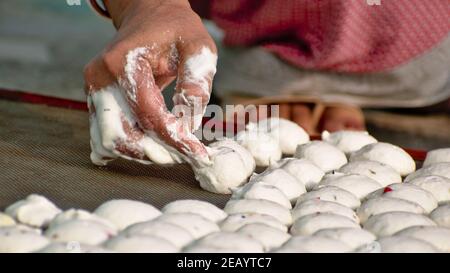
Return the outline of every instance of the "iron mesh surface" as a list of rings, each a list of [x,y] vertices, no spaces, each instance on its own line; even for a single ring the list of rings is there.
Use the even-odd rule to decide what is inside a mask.
[[[186,165],[179,165],[171,167],[148,166],[124,160],[116,160],[106,167],[95,167],[90,161],[89,133],[88,114],[82,111],[73,110],[0,100],[0,211],[8,205],[33,193],[41,194],[47,197],[63,209],[74,208],[80,208],[92,210],[105,201],[117,198],[125,198],[147,202],[160,208],[169,202],[179,199],[196,199],[208,201],[222,208],[229,197],[225,195],[220,195],[207,192],[201,189],[196,181],[190,168]]]

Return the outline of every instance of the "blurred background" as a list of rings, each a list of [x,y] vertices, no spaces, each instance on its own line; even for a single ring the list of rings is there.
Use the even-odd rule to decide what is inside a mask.
[[[94,13],[84,0],[79,1],[80,5],[69,6],[68,2],[76,3],[78,1],[54,0],[1,0],[0,5],[0,87],[18,90],[31,91],[42,94],[84,101],[82,70],[85,64],[102,49],[114,34],[115,30],[109,20],[104,19]]]
[[[79,1],[80,5],[76,5],[78,0],[1,0],[0,5],[0,88],[24,91],[81,101],[85,101],[82,73],[84,65],[102,49],[113,36],[115,31],[110,21],[102,18],[92,11],[84,0]],[[394,111],[383,111],[367,109],[365,111],[369,131],[380,140],[394,143],[402,146],[425,149],[450,146],[450,119],[447,115],[413,114]]]

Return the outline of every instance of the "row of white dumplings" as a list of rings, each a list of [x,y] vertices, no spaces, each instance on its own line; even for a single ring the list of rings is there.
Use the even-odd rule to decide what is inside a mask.
[[[449,229],[435,227],[432,221],[419,214],[424,212],[423,208],[414,203],[393,197],[377,197],[384,200],[357,212],[359,218],[351,208],[335,202],[305,197],[299,200],[293,215],[295,222],[291,230],[294,237],[287,233],[287,225],[280,220],[280,215],[270,216],[271,211],[237,212],[232,209],[237,205],[228,205],[225,209],[229,214],[206,202],[191,200],[175,201],[165,206],[161,212],[149,205],[140,202],[127,200],[113,200],[102,205],[92,214],[85,211],[72,209],[58,214],[54,206],[42,196],[30,195],[21,205],[17,203],[6,210],[8,214],[13,214],[14,209],[19,210],[15,217],[19,221],[30,226],[38,224],[27,212],[41,214],[43,227],[47,227],[43,237],[38,230],[22,225],[15,225],[14,220],[3,215],[0,222],[3,226],[0,230],[0,252],[71,252],[75,251],[94,252],[116,251],[121,252],[176,252],[182,250],[188,252],[260,252],[265,251],[292,252],[348,252],[372,244],[376,238],[371,231],[382,238],[378,241],[384,251],[449,251]],[[380,233],[375,223],[375,230],[369,228],[369,232],[359,228],[358,221],[365,218],[366,213],[375,214],[365,224],[376,217],[383,218],[373,222],[385,227],[380,231],[391,230],[384,234]],[[443,226],[450,227],[450,205],[437,208],[433,213]],[[383,237],[400,229],[400,236]],[[264,204],[259,200],[253,200],[255,205]],[[78,243],[80,248],[74,249],[73,241]],[[57,213],[50,221],[52,209]],[[415,212],[406,212],[410,208],[415,208]],[[407,225],[415,226],[404,230]],[[396,211],[386,213],[390,209]],[[423,228],[426,224],[431,228]],[[385,201],[395,202],[390,204]],[[404,201],[402,206],[397,206]]]
[[[25,199],[15,203],[6,209],[4,214],[0,214],[0,252],[70,252],[74,251],[95,252],[178,252],[192,242],[209,234],[221,231],[217,223],[223,220],[227,215],[224,211],[209,203],[195,200],[180,200],[167,204],[161,211],[150,205],[142,202],[129,200],[113,200],[106,202],[100,206],[92,213],[83,210],[71,209],[63,212],[43,196],[31,195]],[[80,249],[73,249],[76,245]]]
[[[430,216],[435,222],[422,214],[428,214],[440,203],[450,202],[450,162],[450,149],[439,149],[429,153],[422,169],[414,173],[416,163],[405,151],[391,144],[374,142],[364,145],[364,142],[373,142],[373,138],[364,133],[350,132],[339,132],[332,134],[325,133],[323,138],[336,146],[317,141],[298,146],[295,156],[302,159],[285,159],[272,165],[262,174],[252,176],[249,183],[236,191],[225,208],[233,213],[242,212],[271,215],[287,225],[293,222],[290,232],[295,236],[276,251],[283,252],[311,252],[330,251],[343,252],[352,250],[361,251],[373,250],[372,246],[378,244],[385,251],[450,251],[450,205],[444,205],[436,209]],[[292,211],[290,219],[286,210],[291,208],[290,202],[298,198],[296,205]],[[389,185],[402,182],[401,176],[407,176],[408,184]],[[403,231],[399,236],[385,237],[398,231]],[[418,241],[418,237],[425,237],[426,240]],[[232,199],[258,199],[237,201]],[[360,206],[361,200],[369,199]],[[349,164],[345,154],[351,159]],[[379,241],[371,244],[379,236]],[[361,229],[361,223],[366,230]],[[438,223],[441,227],[434,227]],[[304,194],[306,190],[311,192]]]
[[[246,183],[257,166],[273,169],[287,161],[280,161],[282,154],[308,160],[310,165],[314,165],[316,170],[307,166],[300,170],[295,170],[296,166],[288,167],[294,176],[308,175],[315,176],[310,182],[307,178],[297,177],[307,189],[318,183],[317,177],[326,173],[340,169],[344,165],[350,162],[346,167],[340,170],[345,173],[350,171],[354,168],[358,168],[361,174],[369,177],[384,186],[391,183],[401,182],[401,176],[405,176],[415,171],[415,162],[406,152],[397,146],[386,143],[380,143],[366,132],[346,131],[335,132],[331,134],[325,131],[322,135],[323,141],[309,141],[309,137],[301,127],[287,120],[271,118],[256,124],[249,124],[246,130],[236,136],[236,142],[230,139],[218,141],[209,146],[212,161],[211,165],[192,168],[201,187],[209,191],[217,193],[228,194],[234,189]],[[436,152],[426,160],[425,165],[448,160],[448,152]],[[368,160],[377,162],[384,166],[374,166],[377,170],[377,174],[371,174],[366,165],[358,166],[359,162]]]
[[[173,202],[162,209],[162,213],[154,207],[140,202],[125,200],[113,200],[102,205],[93,214],[80,210],[69,210],[63,213],[45,198],[33,195],[10,206],[0,217],[0,252],[18,251],[23,252],[31,251],[56,252],[73,251],[73,242],[80,244],[82,251],[157,252],[258,252],[267,251],[290,252],[341,252],[370,250],[377,235],[382,251],[449,251],[450,207],[446,205],[436,208],[438,203],[444,204],[450,200],[450,163],[438,163],[448,161],[448,149],[432,151],[425,162],[427,166],[408,176],[405,180],[408,184],[389,184],[402,182],[400,172],[404,176],[414,171],[416,165],[403,150],[392,145],[383,143],[372,143],[351,154],[348,147],[357,143],[358,134],[342,132],[327,136],[336,147],[346,147],[351,162],[347,164],[347,158],[343,152],[326,142],[310,142],[297,147],[296,158],[284,159],[273,164],[263,173],[252,176],[249,183],[235,190],[224,211],[208,203],[194,200]],[[15,222],[37,228],[37,232],[25,226],[15,224]],[[431,220],[424,216],[433,210]],[[39,234],[39,228],[45,228],[44,236]],[[429,242],[425,242],[416,237],[427,237]],[[352,141],[348,141],[348,134],[352,135]],[[387,237],[398,232],[404,234]],[[415,228],[415,226],[429,226],[426,228]],[[368,134],[359,134],[364,138]]]
[[[181,252],[263,252],[279,245],[274,245],[274,236],[286,241],[290,236],[287,232],[287,227],[276,219],[268,215],[238,213],[230,215],[210,203],[196,200],[180,200],[167,204],[161,211],[150,205],[141,202],[129,200],[111,200],[101,205],[92,213],[82,210],[72,209],[62,212],[52,203],[44,197],[37,195],[30,195],[25,199],[15,203],[7,208],[4,214],[0,214],[0,252]]]
[[[231,140],[219,141],[209,146],[213,151],[213,166],[198,169],[194,169],[197,178],[204,189],[218,193],[230,193],[232,189],[246,183],[248,178],[253,172],[256,166],[261,167],[269,167],[273,169],[286,162],[280,160],[283,155],[306,159],[315,166],[316,171],[311,167],[306,166],[301,170],[293,170],[296,166],[290,168],[297,176],[304,172],[315,176],[312,181],[303,181],[306,179],[300,179],[307,188],[318,182],[323,174],[340,168],[348,162],[347,156],[352,163],[363,160],[374,160],[392,167],[396,172],[390,170],[386,173],[397,176],[380,178],[382,184],[389,180],[396,183],[401,181],[399,174],[403,176],[416,170],[414,160],[403,150],[393,145],[385,143],[380,143],[366,132],[343,131],[330,134],[325,131],[322,135],[323,141],[310,141],[309,137],[303,129],[294,123],[284,119],[270,118],[259,122],[258,124],[250,123],[243,132],[238,133],[235,139],[241,146]],[[370,177],[369,173],[364,173]]]

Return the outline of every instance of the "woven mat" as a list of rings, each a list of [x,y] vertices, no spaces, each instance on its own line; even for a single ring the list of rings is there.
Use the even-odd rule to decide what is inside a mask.
[[[125,198],[147,202],[160,208],[170,201],[181,199],[196,199],[208,201],[222,207],[230,196],[213,194],[202,190],[195,180],[192,172],[188,165],[179,165],[172,167],[163,167],[143,165],[123,160],[118,160],[105,167],[95,167],[90,161],[88,114],[82,111],[72,110],[0,100],[0,211],[8,205],[33,193],[42,194],[50,199],[63,209],[78,208],[93,210],[101,203],[114,198]]]

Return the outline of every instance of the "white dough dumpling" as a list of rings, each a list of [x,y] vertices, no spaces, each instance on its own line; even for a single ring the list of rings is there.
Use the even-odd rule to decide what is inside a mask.
[[[290,231],[292,235],[311,235],[318,231],[323,229],[338,228],[360,228],[359,224],[352,220],[347,217],[331,213],[316,213],[314,214],[307,215],[297,219],[292,226]]]
[[[436,199],[440,203],[444,203],[450,201],[450,179],[440,176],[422,176],[410,180],[408,183],[418,186],[423,189],[431,193]]]
[[[318,236],[330,238],[338,240],[350,246],[354,249],[358,248],[371,243],[376,240],[376,236],[369,232],[365,230],[358,228],[333,228],[329,229],[323,229],[316,232],[313,236]]]
[[[428,152],[424,161],[423,166],[427,166],[438,163],[443,163],[445,162],[450,163],[450,148],[442,148],[440,149],[436,149]]]
[[[364,223],[372,216],[387,212],[398,211],[415,213],[420,214],[424,214],[425,210],[419,204],[406,200],[397,198],[385,197],[381,196],[370,199],[366,201],[357,209],[357,213],[361,223]]]
[[[27,225],[40,228],[42,227],[46,227],[51,220],[58,214],[62,211],[46,198],[42,196],[34,194],[31,194],[25,199],[17,202],[13,204],[6,208],[5,213],[11,216],[19,222]]]
[[[350,162],[340,168],[338,171],[339,172],[347,174],[357,174],[364,175],[376,181],[382,185],[382,186],[386,186],[395,183],[401,183],[402,179],[399,173],[391,167],[385,164],[375,161],[365,160],[360,161],[356,161]]]
[[[15,224],[17,225],[7,226],[1,227],[2,232],[9,232],[14,233],[18,232],[25,233],[33,233],[38,235],[42,235],[42,233],[43,233],[41,229],[36,228],[21,224]]]
[[[330,144],[326,142],[320,141],[314,141],[298,146],[295,155],[295,157],[300,159],[303,158],[307,159],[320,168],[325,172],[329,172],[338,169],[347,163],[347,159],[345,155],[342,151]]]
[[[446,228],[450,228],[450,204],[446,204],[439,207],[432,211],[431,215],[430,213],[430,218],[435,222],[436,222],[438,226],[444,227]]]
[[[157,219],[147,222],[138,223],[128,227],[121,233],[130,236],[153,236],[161,238],[166,240],[178,247],[181,248],[189,243],[194,240],[194,238],[189,231],[179,226],[167,222],[159,221]]]
[[[408,153],[399,147],[388,143],[379,142],[364,146],[359,150],[355,152],[350,155],[350,162],[357,161],[366,160],[370,160],[375,161],[391,166],[395,170],[402,176],[405,176],[415,171],[416,167],[415,161],[413,159]]]
[[[435,247],[444,252],[450,252],[450,229],[445,228],[441,227],[431,226],[418,226],[414,227],[411,227],[407,229],[400,231],[395,235],[411,237],[425,241],[431,244]]]
[[[45,235],[51,240],[55,242],[68,242],[75,241],[82,244],[93,245],[97,245],[102,243],[112,237],[116,235],[116,231],[104,225],[94,221],[84,220],[69,220],[57,225],[52,226],[46,230]]]
[[[307,200],[317,199],[319,200],[335,202],[352,209],[355,209],[360,206],[361,202],[355,195],[347,191],[337,187],[333,186],[326,186],[302,195],[297,199],[297,204]]]
[[[148,221],[153,219],[161,215],[161,212],[156,208],[148,204],[138,201],[129,200],[123,199],[114,199],[106,202],[99,206],[93,213],[102,218],[106,219],[115,225],[120,230],[124,229],[129,226],[136,223],[141,222]]]
[[[263,131],[269,134],[273,137],[278,140],[282,153],[286,155],[294,155],[297,146],[305,143],[309,142],[310,138],[304,129],[295,123],[289,120],[281,118],[267,118],[269,119],[260,120],[257,126],[257,130]],[[254,128],[255,124],[251,123],[247,125],[250,130]]]
[[[377,142],[377,140],[366,131],[348,131],[344,130],[342,131],[338,131],[331,133],[325,130],[322,134],[322,140],[331,144],[335,146],[346,154],[349,154],[362,148],[363,146]]]
[[[212,204],[208,202],[197,200],[177,200],[165,205],[162,209],[162,213],[193,213],[198,214],[209,220],[213,222],[217,222],[221,221],[227,217],[227,214],[223,210]]]
[[[224,211],[229,214],[246,213],[251,213],[268,215],[272,216],[284,224],[288,226],[292,224],[292,218],[290,210],[278,204],[271,201],[266,200],[248,199],[243,199],[239,200],[231,200],[225,205]]]
[[[189,232],[195,239],[202,237],[211,233],[219,231],[219,228],[217,224],[197,214],[191,213],[171,213],[169,214],[163,214],[161,217],[157,218],[157,221],[161,221],[173,224],[183,228]]]
[[[357,198],[361,199],[365,197],[370,193],[382,187],[382,185],[370,178],[366,176],[357,174],[329,174],[324,177],[317,187],[334,186],[348,191],[355,195]]]
[[[196,178],[199,182],[202,188],[208,191],[221,194],[230,194],[234,188],[236,188],[244,184],[253,172],[255,168],[255,162],[251,154],[243,147],[234,141],[229,139],[225,139],[211,144],[208,149],[212,163],[209,165],[198,167],[193,166],[193,170]]]
[[[112,250],[119,253],[174,253],[179,252],[179,249],[168,241],[158,237],[152,236],[137,236],[119,235],[106,242],[104,245],[106,249]]]
[[[273,169],[280,168],[287,172],[293,176],[305,186],[307,191],[312,190],[320,181],[325,174],[320,168],[308,160],[306,159],[288,158],[284,158],[269,167],[269,169]]]
[[[229,252],[248,253],[260,253],[264,252],[262,244],[258,241],[245,234],[236,233],[228,232],[217,232],[206,236],[194,242],[185,248],[183,252],[189,252],[193,253],[198,252],[203,252],[203,249],[208,248],[218,250],[215,252],[231,253]]]
[[[235,190],[231,196],[231,200],[244,199],[254,199],[258,200],[259,199],[271,201],[276,203],[288,209],[292,208],[291,202],[285,194],[275,186],[267,184],[263,182],[253,182],[245,185]]]
[[[269,251],[276,248],[280,247],[284,243],[291,237],[291,235],[276,228],[263,224],[258,223],[250,224],[241,227],[236,233],[244,234],[260,242],[263,246],[265,251]]]
[[[269,134],[262,131],[252,130],[245,131],[239,132],[236,136],[236,141],[245,148],[252,154],[256,164],[256,166],[262,167],[266,167],[272,164],[281,159],[282,155],[282,151],[277,139],[273,137]]]
[[[35,251],[40,249],[44,247],[49,244],[49,239],[33,231],[28,230],[12,226],[10,227],[6,227],[0,228],[0,253],[26,253]]]
[[[73,220],[87,220],[97,222],[110,228],[117,231],[117,227],[114,224],[107,220],[89,212],[81,209],[69,209],[59,214],[50,222],[49,227],[56,226],[68,221]]]
[[[410,237],[405,236],[401,236],[395,235],[397,236],[383,237],[378,241],[380,245],[381,249],[383,253],[438,253],[439,250],[429,243],[422,240]]]
[[[221,222],[220,227],[222,231],[233,232],[237,231],[237,230],[246,225],[256,223],[261,223],[280,230],[287,233],[287,227],[282,223],[274,217],[268,215],[251,213],[238,213],[234,214],[228,216],[225,220]]]
[[[247,151],[245,147],[242,146],[238,143],[232,139],[226,138],[225,138],[212,143],[208,146],[209,148],[214,149],[224,147],[232,149],[234,152],[238,153],[241,158],[243,164],[247,174],[251,174],[255,171],[256,164],[253,157],[251,153]]]
[[[420,206],[424,208],[426,213],[429,213],[438,206],[438,203],[434,196],[429,192],[417,186],[405,183],[399,184],[393,184],[381,189],[374,192],[367,196],[367,199],[371,199],[380,196],[386,197],[397,198],[405,200],[419,204]]]
[[[267,170],[260,174],[254,175],[250,179],[250,183],[257,183],[262,182],[266,184],[271,185],[276,187],[287,196],[290,202],[294,202],[300,195],[306,192],[305,186],[294,177],[284,170],[282,169],[276,169],[272,170]]]
[[[317,213],[331,213],[347,217],[357,223],[359,223],[358,217],[352,209],[348,207],[335,202],[327,201],[316,199],[307,200],[296,204],[295,208],[291,211],[293,220],[294,221],[304,216]]]
[[[390,236],[399,231],[413,226],[434,226],[436,225],[432,220],[427,217],[423,215],[414,213],[406,212],[387,212],[370,217],[363,225],[364,229],[368,230],[379,237]]]
[[[450,163],[444,162],[446,163],[438,163],[422,167],[422,168],[413,173],[412,173],[405,178],[404,182],[408,182],[413,179],[417,177],[424,176],[428,176],[433,175],[438,176],[442,176],[447,178],[450,179]]]
[[[317,236],[294,236],[278,249],[274,252],[281,253],[342,253],[349,252],[353,249],[350,246],[338,240],[332,238]]]

